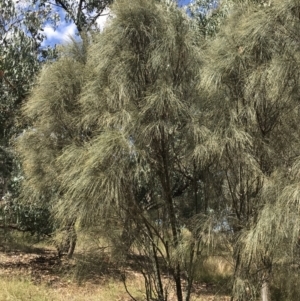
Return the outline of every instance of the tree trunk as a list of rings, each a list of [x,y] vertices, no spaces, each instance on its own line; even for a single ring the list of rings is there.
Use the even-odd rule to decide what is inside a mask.
[[[168,212],[172,234],[173,241],[172,243],[174,248],[177,248],[179,243],[179,232],[177,223],[178,223],[175,212],[174,204],[172,196],[171,182],[170,179],[169,166],[168,151],[166,139],[164,136],[164,130],[162,127],[161,132],[162,137],[161,142],[161,146],[162,154],[161,152],[163,171],[160,175],[164,196],[165,201],[167,206],[166,207]],[[173,268],[173,277],[175,282],[177,299],[179,301],[183,301],[182,287],[181,278],[181,267],[179,263]]]
[[[270,296],[269,287],[269,283],[266,281],[265,280],[262,284],[261,291],[261,301],[271,301]]]
[[[69,236],[70,234],[69,241],[69,245],[67,255],[68,258],[72,258],[73,254],[74,253],[77,241],[77,236],[76,231],[74,227],[74,224],[70,230]]]

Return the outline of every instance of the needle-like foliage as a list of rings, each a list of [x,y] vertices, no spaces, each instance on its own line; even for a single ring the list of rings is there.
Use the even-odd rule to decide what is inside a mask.
[[[201,84],[207,89],[209,97],[222,111],[215,110],[215,135],[219,138],[221,164],[224,175],[224,186],[223,195],[228,202],[234,216],[233,228],[238,234],[239,240],[235,247],[236,267],[236,281],[234,287],[234,294],[237,300],[251,300],[255,294],[253,284],[258,283],[262,284],[262,299],[266,301],[265,284],[271,281],[272,264],[283,257],[283,246],[290,250],[295,250],[299,232],[299,224],[294,214],[299,211],[298,203],[297,162],[299,154],[299,57],[300,51],[298,42],[300,21],[299,16],[299,1],[289,1],[272,1],[265,3],[249,2],[232,11],[226,23],[214,41],[208,45],[205,58],[206,66],[203,71]]]
[[[227,19],[213,38],[208,39],[200,38],[189,19],[169,1],[119,0],[112,7],[113,16],[103,33],[92,37],[93,42],[89,47],[79,46],[62,50],[58,61],[45,67],[23,113],[32,121],[32,126],[18,140],[17,145],[22,156],[25,176],[23,195],[33,199],[48,199],[53,206],[56,219],[63,224],[77,223],[80,227],[100,226],[104,235],[113,243],[115,256],[136,256],[138,265],[145,278],[146,299],[167,300],[168,284],[162,281],[162,273],[166,271],[171,277],[179,301],[190,298],[195,263],[198,255],[207,250],[202,244],[213,245],[231,241],[235,263],[233,294],[235,300],[254,300],[261,291],[263,301],[268,300],[269,286],[278,281],[271,271],[285,271],[292,261],[298,259],[299,216],[299,71],[300,55],[298,37],[300,26],[300,2],[295,0],[266,2],[254,1],[232,1]],[[286,298],[293,299],[294,295],[285,294]]]
[[[20,138],[19,149],[24,159],[23,164],[27,177],[26,186],[40,194],[48,192],[54,201],[55,217],[64,224],[75,218],[80,226],[102,225],[103,229],[111,228],[106,235],[126,251],[138,250],[142,256],[148,256],[152,269],[146,261],[140,265],[144,274],[147,300],[155,297],[161,300],[167,300],[168,286],[162,282],[161,273],[166,267],[174,282],[178,301],[183,300],[183,290],[187,292],[186,301],[190,298],[193,275],[193,263],[199,246],[196,242],[197,233],[189,239],[185,238],[181,230],[190,217],[197,212],[199,181],[199,162],[194,159],[194,147],[206,141],[210,131],[203,124],[206,116],[198,83],[200,79],[201,53],[189,20],[173,3],[141,0],[118,0],[112,8],[113,17],[103,32],[96,37],[88,49],[86,63],[64,50],[58,61],[44,68],[36,88],[24,109],[25,115],[33,120],[33,127]],[[182,277],[184,271],[188,276],[188,285],[184,288]],[[184,215],[179,206],[188,208],[189,213]],[[203,157],[203,163],[209,159],[208,155]]]
[[[17,150],[21,158],[25,179],[22,183],[20,202],[25,203],[25,207],[40,208],[44,208],[51,212],[54,204],[62,197],[64,193],[59,180],[59,169],[56,161],[65,147],[72,143],[76,143],[80,144],[85,138],[85,134],[78,125],[80,113],[78,101],[82,86],[84,82],[84,68],[86,60],[86,41],[79,44],[74,42],[67,46],[62,48],[59,53],[59,57],[58,61],[52,64],[45,65],[34,88],[30,98],[23,108],[23,112],[30,127],[25,130],[16,140]],[[76,219],[76,215],[65,221],[69,229]],[[52,223],[52,219],[43,221],[45,224]],[[66,225],[60,225],[56,223],[56,228],[64,227]]]

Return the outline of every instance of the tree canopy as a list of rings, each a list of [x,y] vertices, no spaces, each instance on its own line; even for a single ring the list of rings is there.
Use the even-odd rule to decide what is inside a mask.
[[[250,273],[259,273],[251,279],[256,282],[259,276],[262,282],[270,281],[272,267],[276,260],[283,257],[281,246],[293,251],[297,244],[299,230],[298,219],[293,214],[299,210],[297,203],[297,189],[295,185],[295,170],[298,160],[299,127],[298,92],[299,87],[298,56],[299,52],[296,33],[299,25],[299,3],[295,1],[273,1],[262,6],[254,1],[239,6],[232,13],[216,38],[207,48],[205,55],[206,66],[202,73],[202,85],[206,87],[210,99],[218,106],[222,106],[222,112],[215,111],[216,134],[219,138],[221,161],[224,169],[226,190],[225,199],[229,201],[234,212],[240,234],[236,249],[237,262],[234,292],[239,300],[247,300]],[[254,262],[257,266],[256,272],[249,268]],[[241,287],[244,280],[245,287]]]
[[[299,260],[299,108],[299,50],[298,35],[300,4],[295,0],[266,2],[254,1],[228,1],[215,8],[210,15],[203,15],[202,10],[210,10],[209,2],[201,1],[194,13],[200,21],[200,32],[191,20],[170,1],[118,0],[112,6],[113,17],[104,31],[60,49],[57,61],[46,64],[41,71],[37,83],[23,109],[24,116],[32,125],[16,140],[17,148],[21,156],[25,177],[22,193],[24,198],[50,203],[55,217],[61,224],[77,223],[78,227],[101,226],[102,234],[111,240],[120,257],[135,253],[149,258],[149,262],[138,262],[145,279],[146,295],[148,299],[167,300],[168,286],[161,279],[161,273],[166,268],[176,289],[177,300],[189,300],[193,279],[195,262],[213,246],[224,252],[226,243],[231,245],[234,268],[232,291],[233,301],[255,300],[260,294],[263,301],[268,300],[268,294],[277,299],[274,287],[280,286],[284,300],[295,300],[299,294],[293,282],[297,275],[290,267],[292,263]],[[291,280],[284,285],[277,280],[287,269]]]
[[[14,142],[16,136],[30,125],[29,120],[20,118],[19,108],[26,100],[34,84],[37,75],[45,62],[50,62],[56,59],[56,46],[47,46],[46,37],[44,30],[47,26],[52,26],[55,31],[63,17],[67,23],[73,22],[80,37],[85,39],[87,29],[91,32],[99,30],[97,23],[98,19],[111,2],[111,1],[65,1],[38,1],[28,0],[20,1],[7,0],[0,3],[0,77],[0,171],[0,206],[1,216],[5,215],[5,220],[13,222],[18,221],[20,228],[25,229],[37,229],[49,228],[50,221],[39,218],[41,210],[48,211],[47,206],[40,209],[38,203],[24,206],[16,200],[22,178],[22,172],[18,161],[11,146]],[[36,222],[34,226],[29,220],[39,219],[42,224]],[[2,207],[11,208],[4,213]],[[29,213],[30,217],[26,226],[26,217]]]
[[[155,293],[161,301],[166,299],[167,289],[160,276],[162,267],[157,260],[158,253],[164,254],[164,260],[175,282],[178,300],[183,300],[182,270],[185,266],[180,262],[184,257],[173,258],[181,240],[182,214],[178,215],[177,206],[191,207],[197,198],[198,182],[197,163],[192,160],[193,149],[198,141],[206,138],[207,132],[200,122],[202,114],[201,94],[197,87],[201,62],[195,37],[189,26],[189,20],[175,5],[141,0],[129,1],[117,1],[112,9],[114,16],[107,27],[88,48],[86,60],[67,54],[70,48],[63,50],[58,61],[44,68],[37,84],[24,108],[26,117],[32,119],[32,127],[19,138],[18,146],[23,158],[23,166],[26,177],[24,193],[30,197],[34,196],[33,189],[39,195],[49,190],[57,216],[63,223],[75,218],[83,226],[99,223],[104,227],[115,224],[113,240],[130,241],[140,248],[140,252],[145,252],[145,244],[153,245],[148,251],[154,266],[154,276],[147,278],[152,288],[147,294],[148,299]],[[149,215],[145,207],[150,203],[155,205],[154,213]],[[187,289],[190,296],[192,278],[192,271],[187,271],[191,280]],[[195,253],[195,243],[190,242],[188,250]],[[189,269],[192,269],[193,257],[189,261]],[[188,218],[197,213],[193,208]]]

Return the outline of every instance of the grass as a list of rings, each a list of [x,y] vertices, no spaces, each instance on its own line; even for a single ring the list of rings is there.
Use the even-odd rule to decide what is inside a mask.
[[[12,278],[8,279],[4,278],[0,278],[0,288],[1,286],[0,295],[0,300],[5,301],[21,301],[25,300],[42,301],[47,301],[52,299],[47,298],[48,294],[44,288],[40,287],[34,285],[29,281],[25,279],[16,279]]]
[[[45,242],[39,243],[32,237],[26,237],[19,233],[1,241],[2,245],[0,252],[0,301],[100,301],[105,300],[127,301],[131,300],[124,287],[121,277],[121,272],[110,256],[110,252],[107,242],[95,239],[96,235],[92,236],[85,233],[80,233],[78,247],[73,259],[60,262],[55,254],[54,249],[49,247]],[[196,278],[198,283],[191,301],[225,301],[229,300],[217,285],[228,278],[232,272],[230,264],[223,257],[209,257],[198,266]],[[145,301],[143,276],[129,266],[126,270],[128,277],[126,282],[128,289],[137,301]],[[206,285],[213,282],[213,286]],[[169,300],[173,300],[170,294]]]
[[[233,265],[230,259],[225,258],[227,257],[217,256],[208,256],[203,262],[198,264],[198,268],[196,274],[196,279],[197,281],[201,281],[207,283],[223,281],[225,281],[230,278],[231,278],[233,271]]]
[[[20,278],[16,277],[10,278],[4,277],[0,277],[0,301],[66,301],[68,300],[73,301],[96,301],[119,300],[127,300],[125,295],[122,283],[119,283],[115,281],[108,281],[107,283],[100,285],[87,284],[79,286],[75,283],[62,284],[57,287],[50,287],[44,284],[39,284],[37,285],[25,278]],[[142,294],[135,289],[135,296],[141,300],[143,300]]]
[[[27,279],[18,277],[0,277],[0,300],[3,301],[105,301],[109,300],[116,301],[127,301],[131,300],[125,291],[122,283],[114,280],[107,281],[106,283],[100,285],[96,285],[88,283],[79,286],[73,282],[62,284],[59,286],[48,286],[44,284],[35,284]],[[134,279],[128,286],[131,292],[137,301],[144,301],[145,298],[142,292],[142,284],[140,279]],[[193,297],[191,301],[223,301],[230,300],[224,297],[208,295],[207,296]]]

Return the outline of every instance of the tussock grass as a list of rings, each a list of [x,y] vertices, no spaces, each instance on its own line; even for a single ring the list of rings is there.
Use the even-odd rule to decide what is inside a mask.
[[[209,256],[203,261],[197,263],[197,267],[195,276],[195,280],[200,283],[205,283],[214,286],[211,290],[217,291],[221,293],[230,293],[231,287],[231,283],[233,272],[233,265],[230,258],[219,256]]]
[[[0,295],[0,300],[5,301],[26,301],[30,300],[35,301],[47,301],[54,300],[49,298],[49,294],[45,288],[40,286],[35,286],[29,281],[25,279],[11,278],[0,278],[0,288],[1,286]]]

